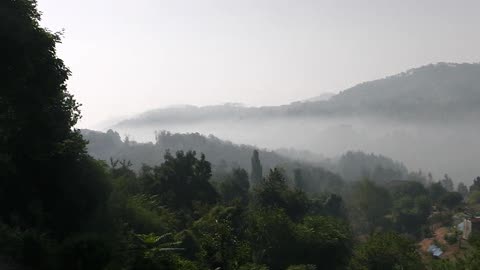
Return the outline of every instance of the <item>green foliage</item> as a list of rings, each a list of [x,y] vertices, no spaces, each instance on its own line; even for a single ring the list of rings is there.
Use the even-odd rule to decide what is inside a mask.
[[[294,182],[295,188],[305,191],[306,189],[306,184],[304,179],[302,173],[301,169],[298,169],[298,168],[294,170]]]
[[[453,232],[452,234],[452,232],[445,234],[445,236],[444,238],[446,242],[450,245],[452,245],[458,242],[458,238],[459,236],[457,232],[457,231]]]
[[[266,264],[274,269],[279,269],[284,268],[294,263],[295,255],[292,251],[293,251],[292,243],[295,243],[294,227],[295,225],[285,213],[282,209],[259,209],[250,212],[248,219],[247,237],[251,245],[253,262]]]
[[[35,267],[38,269],[55,269],[55,254],[59,247],[59,243],[48,239],[45,234],[32,229],[26,230],[23,231],[17,228],[13,228],[5,224],[0,223],[0,254],[3,256],[2,261],[5,263],[14,265],[18,262],[22,262],[26,267]]]
[[[84,234],[77,234],[68,238],[62,243],[60,255],[62,268],[61,266],[60,269],[73,269],[77,270],[86,269],[102,269],[107,266],[111,259],[113,249],[112,240],[107,237],[96,234],[86,233]]]
[[[244,240],[244,229],[245,231],[244,215],[241,208],[237,207],[226,207],[218,206],[211,209],[209,213],[194,223],[192,230],[199,241],[202,252],[198,255],[200,260],[211,269],[219,267],[222,269],[236,269],[244,262],[249,260],[251,252],[248,243]]]
[[[341,176],[348,181],[358,181],[364,178],[368,178],[377,183],[386,182],[394,180],[403,180],[407,174],[407,169],[403,164],[396,162],[389,158],[382,156],[377,156],[373,154],[368,155],[362,152],[357,152],[349,151],[340,158],[338,165]]]
[[[174,157],[168,151],[165,156],[165,162],[159,166],[148,169],[147,167],[140,177],[147,191],[152,194],[159,196],[161,203],[172,209],[182,209],[190,211],[194,211],[196,205],[207,204],[213,204],[217,201],[219,196],[213,187],[209,182],[211,175],[211,167],[209,162],[205,160],[203,153],[199,159],[196,158],[196,153],[193,151],[186,152],[178,151]]]
[[[473,183],[470,187],[470,190],[468,191],[472,192],[476,191],[480,191],[480,176],[474,179]]]
[[[283,173],[280,169],[276,168],[271,170],[268,176],[262,184],[257,187],[254,194],[255,201],[260,207],[269,208],[279,208],[284,210],[289,217],[295,220],[299,220],[308,212],[309,206],[308,198],[305,193],[299,190],[293,190],[287,185],[285,177]]]
[[[248,178],[248,173],[243,169],[238,168],[232,170],[231,174],[227,175],[225,180],[220,183],[220,192],[224,202],[231,203],[237,201],[244,204],[248,203],[249,192],[250,184]]]
[[[371,232],[380,226],[384,226],[386,221],[385,216],[390,212],[392,205],[392,200],[389,193],[385,188],[378,186],[374,183],[366,179],[364,180],[353,184],[351,198],[350,207],[354,209],[353,212],[357,220],[356,224],[360,226],[359,230],[363,232]]]
[[[250,213],[250,217],[248,231],[250,242],[252,247],[254,262],[266,264],[273,269],[281,269],[292,265],[304,263],[315,265],[322,268],[329,269],[342,269],[347,265],[351,252],[351,234],[349,228],[343,223],[333,218],[316,216],[307,217],[300,223],[293,223],[283,210],[277,209],[260,209]]]
[[[392,222],[394,227],[396,231],[403,233],[408,233],[417,237],[421,235],[422,231],[422,226],[426,223],[430,213],[431,204],[427,196],[420,196],[413,198],[409,196],[405,196],[397,200],[395,200],[393,209],[392,210]]]
[[[139,194],[127,198],[124,211],[124,218],[135,231],[141,233],[150,233],[148,232],[161,233],[171,231],[176,227],[177,223],[175,215],[168,210],[159,205],[157,197],[143,194]]]
[[[318,216],[309,216],[304,219],[302,223],[297,225],[295,229],[296,239],[298,246],[295,250],[296,258],[296,263],[301,263],[314,265],[324,269],[342,269],[346,267],[349,261],[352,250],[352,237],[351,232],[348,226],[342,222],[334,218]]]
[[[293,164],[285,163],[281,165],[287,174],[288,175],[292,175],[293,183],[294,187],[301,190],[309,195],[314,196],[318,195],[322,193],[334,193],[339,194],[344,191],[345,183],[343,179],[337,174],[331,172],[323,168],[302,163],[298,162]]]
[[[0,216],[8,224],[25,228],[34,227],[49,231],[59,237],[63,237],[70,232],[80,230],[84,220],[88,219],[97,208],[102,207],[108,196],[109,189],[106,183],[107,178],[101,165],[86,154],[86,143],[73,127],[80,116],[79,105],[67,90],[66,85],[70,72],[56,55],[56,45],[60,40],[59,34],[50,32],[39,26],[40,16],[36,9],[36,1],[23,0],[17,1],[7,0],[0,3],[0,36],[2,40],[2,61],[0,65],[0,80],[2,84],[0,98],[0,164],[1,178],[9,180],[0,182]]]
[[[268,266],[255,264],[251,263],[247,263],[249,264],[242,265],[239,269],[240,270],[269,270]]]
[[[468,240],[468,243],[474,247],[474,248],[479,249],[480,249],[480,233],[478,232],[472,232]]]
[[[433,260],[427,269],[434,270],[478,270],[480,265],[480,249],[475,249],[468,252],[463,256],[451,259]]]
[[[344,219],[348,213],[343,200],[342,197],[336,194],[322,194],[321,196],[317,196],[311,199],[310,201],[309,214],[314,215],[331,216]]]
[[[468,196],[469,191],[466,185],[462,182],[460,182],[457,187],[457,192],[461,194],[464,198]]]
[[[414,242],[407,239],[395,233],[380,233],[371,235],[366,242],[361,244],[355,249],[351,264],[351,270],[373,270],[396,269],[413,270],[422,269],[420,257],[416,250]]]
[[[315,270],[318,268],[314,265],[292,265],[287,268],[287,270]]]
[[[390,217],[392,222],[393,227],[397,232],[410,234],[419,237],[422,233],[422,226],[426,223],[431,211],[432,206],[427,191],[422,184],[412,181],[400,181],[393,186],[391,191],[393,199],[393,204],[392,213]]]
[[[432,224],[439,224],[443,226],[448,226],[452,225],[452,213],[450,212],[435,212],[437,213],[433,213],[429,218],[429,223]]]
[[[284,173],[278,169],[271,170],[269,176],[263,182],[263,170],[257,150],[253,151],[251,180],[256,189],[253,195],[249,194],[248,173],[242,169],[236,169],[219,184],[220,196],[209,182],[213,172],[203,153],[198,159],[194,151],[166,153],[161,164],[147,144],[138,145],[127,138],[122,142],[118,133],[108,130],[106,138],[90,132],[92,137],[103,142],[92,142],[89,147],[124,148],[138,155],[147,153],[157,166],[143,166],[137,176],[131,161],[111,158],[115,151],[109,151],[110,169],[105,162],[95,160],[86,153],[86,142],[74,127],[80,116],[79,106],[65,86],[70,72],[56,55],[56,46],[61,37],[39,26],[40,15],[33,0],[7,0],[0,3],[0,35],[4,54],[0,66],[2,89],[0,99],[0,177],[9,181],[0,181],[0,264],[5,260],[29,268],[54,270],[61,269],[88,270],[179,269],[271,269],[312,269],[316,268],[341,269],[346,267],[351,254],[353,236],[348,225],[332,216],[342,216],[344,210],[342,197],[331,194],[314,203],[301,189],[309,189],[316,180],[321,187],[311,192],[325,191],[329,186],[340,191],[343,183],[339,177],[322,169],[301,167],[303,182],[297,177],[299,189],[289,187]],[[157,134],[156,150],[166,144],[180,145],[183,137],[169,134]],[[231,145],[219,143],[216,138],[206,138],[197,134],[189,136],[200,146],[211,141],[231,150]],[[284,159],[264,152],[270,162]],[[229,165],[226,161],[216,168],[224,173]],[[376,169],[376,175],[391,174],[390,170]],[[137,163],[140,158],[131,158]]]
[[[422,184],[418,182],[414,181],[397,181],[396,183],[392,183],[391,186],[391,190],[392,196],[396,199],[398,199],[407,196],[415,197],[420,196],[428,196],[428,192]]]
[[[443,186],[441,183],[432,183],[429,187],[430,198],[431,198],[433,202],[438,203],[443,196],[448,192]]]
[[[204,136],[197,133],[173,133],[161,131],[157,133],[157,143],[139,143],[131,141],[127,142],[121,140],[118,133],[110,130],[105,133],[89,130],[81,130],[84,137],[89,141],[88,148],[89,153],[96,158],[104,160],[115,159],[125,159],[133,161],[131,166],[135,170],[142,170],[142,164],[152,167],[163,162],[164,153],[168,150],[175,151],[179,150],[188,151],[192,149],[205,154],[212,165],[212,182],[220,183],[227,178],[229,171],[238,168],[244,168],[250,171],[252,154],[255,148],[251,146],[237,145],[227,141],[223,141],[213,136]],[[294,153],[279,155],[279,151],[273,152],[262,150],[258,150],[261,159],[262,171],[279,166],[285,170],[287,176],[294,178],[295,170],[301,170],[303,185],[300,189],[307,193],[313,195],[328,192],[340,194],[343,190],[345,184],[343,179],[337,174],[330,171],[334,169],[328,164],[322,164],[325,168],[310,164],[303,161],[292,161]],[[255,183],[251,182],[251,187]]]
[[[0,98],[0,206],[0,217],[4,223],[1,227],[0,255],[24,266],[39,269],[101,269],[109,262],[111,251],[109,234],[103,234],[106,223],[102,224],[102,220],[99,216],[106,213],[106,203],[111,189],[105,164],[95,160],[86,154],[85,142],[78,131],[73,128],[80,116],[79,105],[67,90],[66,85],[70,72],[61,59],[56,56],[56,45],[60,40],[60,34],[50,32],[39,25],[40,14],[36,9],[36,2],[29,0],[8,0],[0,2],[0,36],[2,40],[2,61],[0,65],[0,80],[2,84]]]
[[[252,167],[251,176],[252,186],[258,185],[258,184],[262,182],[263,176],[263,169],[261,163],[260,164],[259,154],[258,150],[254,150],[253,153],[251,160],[251,169]]]
[[[458,206],[462,203],[463,199],[463,197],[460,193],[456,192],[449,192],[445,194],[440,198],[440,204],[445,207],[449,209],[452,209]]]
[[[157,235],[153,233],[148,234],[135,234],[135,236],[139,245],[144,251],[144,257],[149,258],[154,258],[157,253],[167,252],[174,251],[180,251],[184,249],[177,247],[182,242],[173,242],[173,235],[169,233],[161,235]]]
[[[454,190],[453,182],[452,179],[447,175],[449,174],[445,174],[443,179],[441,180],[440,181],[441,185],[449,192],[455,191]]]
[[[118,133],[110,130],[105,134],[84,132],[91,140],[89,147],[106,153],[105,160],[110,159],[110,169],[105,162],[95,160],[86,153],[86,142],[74,126],[80,117],[79,105],[67,90],[66,82],[71,72],[56,55],[56,45],[60,40],[60,34],[50,32],[40,26],[40,16],[34,0],[5,0],[0,3],[0,34],[3,52],[0,67],[0,201],[0,265],[9,264],[20,269],[127,270],[198,269],[253,270],[282,269],[297,270],[332,269],[420,269],[420,262],[413,243],[394,233],[374,234],[356,248],[351,263],[353,239],[341,193],[345,191],[343,180],[337,175],[319,167],[294,162],[263,150],[262,157],[266,169],[284,162],[287,170],[271,169],[265,180],[258,150],[221,141],[213,136],[207,137],[196,134],[181,135],[164,132],[156,134],[156,144],[137,144],[127,138],[122,142]],[[448,176],[440,183],[432,184],[427,192],[420,183],[426,183],[422,173],[409,174],[403,165],[385,157],[349,151],[339,162],[338,171],[348,180],[353,181],[365,176],[373,179],[352,184],[350,203],[352,225],[365,225],[360,234],[391,226],[400,232],[416,234],[430,213],[431,201],[449,208],[457,206],[466,192],[456,193]],[[195,151],[178,151],[173,155],[167,152],[162,159],[158,153],[171,146],[177,149],[207,149],[216,161],[218,195],[211,183],[212,167],[203,154],[198,159]],[[478,261],[478,254],[472,253],[453,265],[467,269]],[[479,178],[470,189],[470,200],[476,203],[480,187]],[[250,182],[254,188],[251,193],[248,172],[232,164],[239,161],[247,168],[252,149]],[[116,160],[118,153],[126,153],[136,164],[124,159]],[[294,178],[295,188],[287,180],[287,175]],[[142,160],[150,163],[137,171]],[[475,236],[471,236],[471,245],[476,247]],[[388,185],[409,178],[396,186]]]
[[[476,204],[480,203],[480,190],[472,189],[474,190],[470,192],[468,196],[467,202],[471,204]]]

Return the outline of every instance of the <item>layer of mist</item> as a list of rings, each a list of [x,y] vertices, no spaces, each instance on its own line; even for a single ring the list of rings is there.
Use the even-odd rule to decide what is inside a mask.
[[[180,133],[193,132],[198,132],[202,134],[211,134],[236,143],[250,144],[271,149],[283,148],[306,149],[321,156],[335,158],[350,150],[358,150],[369,153],[379,153],[404,162],[407,167],[413,170],[431,171],[435,177],[439,178],[447,172],[455,181],[469,183],[479,172],[480,149],[478,136],[479,132],[479,125],[453,123],[449,126],[404,124],[377,119],[344,118],[340,119],[309,118],[283,120],[277,119],[268,121],[252,120],[245,120],[232,122],[214,121],[202,122],[193,124],[132,127],[119,127],[116,131],[139,141],[153,141],[155,130],[167,130]],[[304,159],[312,161],[312,155],[304,155]]]
[[[437,179],[447,173],[452,176],[454,181],[470,183],[479,173],[480,147],[478,139],[480,120],[480,64],[461,64],[439,63],[414,69],[382,79],[357,85],[325,100],[297,102],[282,106],[260,107],[244,107],[237,104],[230,104],[202,107],[188,106],[150,111],[119,122],[113,128],[121,133],[139,141],[153,141],[155,131],[164,130],[181,133],[196,132],[206,135],[210,134],[237,143],[254,145],[271,149],[284,148],[293,148],[299,150],[307,150],[317,155],[335,158],[350,150],[357,150],[382,154],[403,162],[408,168],[432,172]],[[312,161],[312,156],[305,155],[305,159]]]

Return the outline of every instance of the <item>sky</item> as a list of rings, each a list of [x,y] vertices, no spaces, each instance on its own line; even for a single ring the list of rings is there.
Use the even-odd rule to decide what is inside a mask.
[[[208,105],[235,102],[251,106],[278,105],[309,98],[330,92],[338,92],[359,83],[399,73],[408,69],[436,62],[480,62],[480,37],[478,33],[480,1],[476,0],[238,0],[38,0],[38,7],[42,14],[42,25],[53,31],[63,31],[63,42],[58,47],[58,54],[72,71],[68,84],[70,90],[81,104],[83,117],[78,126],[82,128],[93,128],[114,120],[151,109],[179,104]]]

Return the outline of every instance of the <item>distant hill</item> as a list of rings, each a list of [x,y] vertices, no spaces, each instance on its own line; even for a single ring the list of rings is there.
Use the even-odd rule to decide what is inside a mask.
[[[140,143],[126,139],[122,140],[117,132],[110,130],[105,133],[103,132],[84,129],[85,130],[81,130],[83,137],[89,141],[88,148],[89,153],[95,158],[108,161],[111,157],[115,159],[129,159],[137,170],[142,164],[155,165],[163,162],[163,156],[167,150],[174,152],[180,150],[184,151],[195,150],[198,154],[204,153],[209,161],[215,166],[221,164],[227,167],[241,167],[250,170],[250,158],[255,147],[247,145],[239,145],[226,141],[221,140],[213,135],[206,136],[196,133],[181,134],[164,131],[156,133],[156,143]],[[291,162],[291,160],[266,149],[259,149],[262,162],[266,170],[273,168],[279,164]]]
[[[204,136],[197,133],[181,134],[164,131],[156,133],[156,143],[139,143],[126,139],[122,140],[117,132],[110,130],[105,133],[91,130],[81,130],[83,136],[88,142],[88,152],[95,158],[109,162],[111,158],[115,160],[127,160],[132,162],[134,169],[138,170],[144,164],[152,166],[160,164],[166,151],[176,152],[194,150],[199,154],[204,153],[208,161],[212,163],[214,174],[220,175],[234,168],[243,168],[250,172],[251,168],[250,160],[253,150],[258,148],[247,145],[239,145],[210,136]],[[378,182],[407,179],[408,171],[403,164],[381,155],[367,154],[360,152],[347,152],[335,161],[329,160],[305,151],[299,151],[292,149],[278,149],[279,152],[259,149],[260,157],[264,174],[268,173],[269,168],[280,167],[284,169],[291,180],[293,180],[294,171],[300,168],[304,179],[313,191],[318,192],[325,190],[338,190],[343,183],[343,179],[350,181],[359,180],[366,177]],[[324,162],[318,162],[320,158]]]
[[[332,98],[332,97],[336,95],[333,93],[323,93],[323,94],[303,100],[303,102],[311,102],[326,101]]]
[[[368,114],[408,120],[426,119],[431,120],[443,120],[451,118],[478,116],[480,111],[478,105],[480,101],[480,64],[462,64],[440,63],[417,68],[383,79],[363,83],[346,90],[331,98],[327,107],[331,107],[331,111],[340,110],[344,112]]]
[[[188,106],[152,110],[119,122],[115,126],[136,126],[167,123],[185,123],[222,120],[279,118],[292,117],[304,117],[369,116],[408,121],[439,121],[480,118],[480,64],[463,64],[437,63],[412,69],[402,73],[377,80],[359,84],[330,97],[321,96],[303,101],[280,106],[248,107],[237,104],[228,104],[202,107]]]
[[[199,154],[204,153],[207,160],[211,162],[215,180],[222,180],[222,175],[234,168],[243,168],[251,172],[251,156],[255,147],[247,145],[239,145],[226,141],[221,140],[213,136],[204,136],[197,133],[181,134],[164,131],[156,133],[156,143],[139,143],[126,139],[122,140],[117,132],[110,130],[107,133],[84,129],[80,131],[88,143],[87,149],[90,155],[98,159],[103,160],[109,163],[110,159],[131,161],[134,170],[139,170],[143,164],[153,166],[163,162],[166,151],[172,152],[193,150]],[[310,193],[320,193],[326,191],[339,192],[344,183],[343,179],[337,174],[325,169],[328,165],[297,160],[283,156],[265,149],[259,149],[260,158],[265,176],[269,170],[275,167],[280,167],[284,169],[292,186],[294,171],[300,169],[302,173],[305,187],[308,187]],[[290,149],[288,153],[297,155],[294,150]]]

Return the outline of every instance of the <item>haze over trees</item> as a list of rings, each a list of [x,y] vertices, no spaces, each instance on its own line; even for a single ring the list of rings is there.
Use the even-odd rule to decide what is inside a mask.
[[[368,153],[378,153],[401,161],[408,167],[415,170],[422,168],[432,172],[436,179],[448,173],[455,183],[469,181],[478,175],[476,160],[480,159],[480,152],[477,147],[469,147],[477,143],[478,123],[480,112],[477,105],[480,101],[480,63],[467,64],[439,63],[423,66],[381,79],[362,83],[340,92],[327,100],[317,101],[302,101],[280,106],[254,107],[246,107],[236,104],[230,104],[201,107],[187,106],[153,110],[125,119],[110,127],[122,134],[130,134],[138,141],[151,141],[153,132],[161,127],[175,133],[198,132],[202,134],[214,134],[219,137],[237,143],[257,145],[271,149],[284,148],[307,149],[311,152],[329,158],[336,158],[342,153],[359,150]],[[451,162],[451,156],[462,158],[461,164]]]
[[[254,150],[253,153],[253,155],[251,159],[251,178],[254,186],[255,185],[256,185],[262,181],[263,175],[263,169],[261,163],[260,164],[259,154],[258,150]]]
[[[81,116],[79,106],[67,89],[66,81],[71,73],[55,52],[61,36],[42,28],[35,0],[5,0],[0,3],[0,34],[3,49],[0,69],[0,269],[146,270],[175,269],[199,270],[338,269],[352,270],[369,269],[475,269],[480,259],[478,237],[475,231],[468,240],[460,240],[456,215],[466,219],[477,215],[480,203],[480,177],[475,178],[472,185],[459,184],[454,192],[454,181],[447,173],[439,180],[421,171],[409,171],[405,165],[388,157],[356,151],[348,151],[337,159],[315,161],[289,157],[289,151],[273,152],[246,145],[238,145],[210,136],[164,132],[156,133],[155,143],[140,143],[128,137],[122,140],[116,131],[101,132],[75,129],[75,124]],[[416,244],[431,241],[458,255],[436,259]],[[449,78],[450,67],[471,70],[471,66],[441,66],[437,72],[446,77],[441,83],[453,78],[470,82],[460,74]],[[428,84],[420,78],[435,80],[425,69],[415,71],[425,75],[406,74],[412,84]],[[332,98],[336,103],[348,98],[341,95]],[[440,234],[438,228],[446,230],[442,238],[434,238]],[[395,81],[399,78],[390,78],[378,84]],[[410,89],[408,83],[400,89]]]

